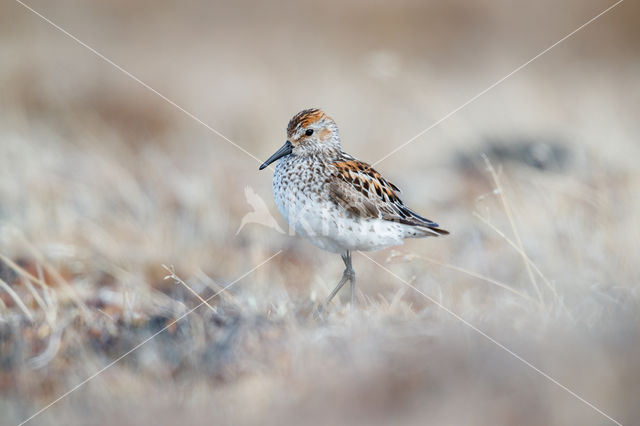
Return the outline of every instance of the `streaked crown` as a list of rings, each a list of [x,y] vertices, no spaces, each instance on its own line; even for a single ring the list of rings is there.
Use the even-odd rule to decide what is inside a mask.
[[[317,108],[306,109],[296,114],[289,122],[287,128],[287,137],[289,141],[294,144],[301,143],[305,141],[312,142],[326,142],[331,141],[339,143],[337,126],[334,120],[323,111]]]
[[[323,119],[333,120],[329,117],[321,110],[317,108],[311,108],[303,110],[295,115],[289,122],[287,128],[287,135],[290,136],[294,134],[298,129],[306,127]]]

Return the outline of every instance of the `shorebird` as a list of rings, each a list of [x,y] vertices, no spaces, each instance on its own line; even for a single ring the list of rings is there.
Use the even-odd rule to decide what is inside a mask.
[[[399,197],[400,190],[369,165],[342,151],[338,129],[336,122],[321,110],[314,108],[301,111],[290,120],[287,127],[287,139],[284,145],[260,166],[260,170],[277,161],[273,178],[273,193],[277,208],[296,233],[322,249],[340,254],[346,267],[339,283],[326,299],[323,305],[327,305],[348,280],[351,288],[351,307],[354,303],[355,276],[350,253],[355,250],[372,251],[403,243],[403,239],[445,235],[450,234],[436,223],[409,209]]]

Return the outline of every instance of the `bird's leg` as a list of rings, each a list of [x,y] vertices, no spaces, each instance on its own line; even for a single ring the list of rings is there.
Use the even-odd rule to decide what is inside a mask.
[[[341,256],[345,265],[345,269],[342,278],[338,284],[327,298],[324,303],[325,307],[329,303],[338,292],[344,285],[348,281],[350,282],[351,292],[351,296],[352,306],[354,301],[355,279],[355,273],[352,267],[351,260],[351,255],[349,251],[344,252]]]
[[[350,290],[351,308],[353,309],[355,301],[355,286],[356,282],[355,277],[355,272],[352,266],[351,253],[347,250],[345,264],[346,268],[346,272],[348,273],[350,285]]]
[[[333,298],[343,286],[349,279],[349,277],[347,273],[347,270],[345,270],[341,279],[337,285],[330,294],[327,298],[323,304],[324,305],[326,306]]]

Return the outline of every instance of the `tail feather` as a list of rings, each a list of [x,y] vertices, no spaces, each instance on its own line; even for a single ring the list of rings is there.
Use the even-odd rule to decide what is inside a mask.
[[[446,230],[438,227],[430,226],[417,226],[417,229],[418,228],[425,231],[427,236],[428,235],[439,236],[449,235],[449,231]]]
[[[406,205],[400,206],[400,211],[409,218],[415,219],[423,225],[430,227],[440,227],[437,223],[422,216],[410,209]]]
[[[443,229],[435,222],[425,218],[419,215],[413,211],[405,207],[402,212],[408,216],[403,218],[397,216],[390,219],[392,220],[412,227],[423,232],[422,236],[436,236],[449,235],[449,231]]]
[[[411,232],[411,236],[415,237],[434,236],[440,236],[449,235],[449,231],[441,228],[437,225],[427,225],[418,220],[412,219],[397,219],[397,218],[393,221],[401,223],[410,227],[416,231],[415,233]]]

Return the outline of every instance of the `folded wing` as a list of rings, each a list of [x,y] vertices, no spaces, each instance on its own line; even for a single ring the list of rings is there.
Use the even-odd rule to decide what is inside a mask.
[[[369,165],[345,154],[345,158],[332,164],[333,174],[329,189],[334,200],[348,210],[351,214],[364,217],[374,217],[423,229],[428,235],[445,235],[449,232],[440,228],[438,224],[421,216],[407,207],[398,196],[400,190]]]

